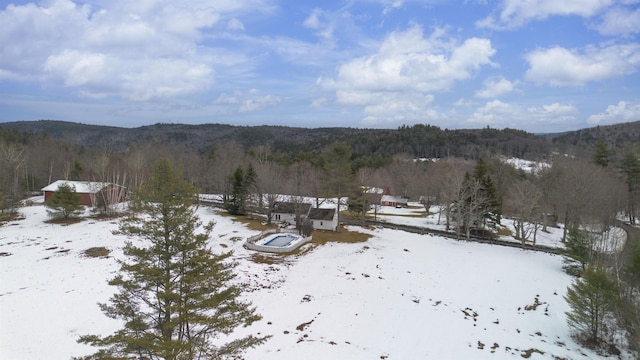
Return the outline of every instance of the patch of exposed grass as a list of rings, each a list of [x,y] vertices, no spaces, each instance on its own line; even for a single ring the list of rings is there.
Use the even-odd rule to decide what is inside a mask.
[[[249,229],[257,231],[263,231],[269,229],[273,229],[277,228],[277,224],[273,223],[267,226],[264,222],[265,220],[261,216],[251,215],[247,215],[237,216],[231,215],[225,212],[218,212],[219,215],[232,217],[236,221],[245,224]]]
[[[290,262],[289,256],[294,253],[284,254],[267,253],[257,252],[253,252],[250,256],[251,261],[258,264],[272,265],[275,264],[285,264]]]
[[[523,350],[523,354],[522,352],[521,357],[526,358],[530,358],[534,352],[544,355],[544,352],[541,351],[537,349],[535,349],[531,348],[533,349]]]
[[[500,227],[502,228],[498,229],[497,235],[500,236],[513,236],[513,234],[511,230],[509,228],[505,227]]]
[[[51,224],[68,225],[75,224],[83,221],[83,218],[75,217],[69,217],[67,218],[61,217],[59,218],[55,218],[45,221],[45,223]]]
[[[109,255],[110,251],[105,247],[91,247],[93,248],[85,249],[84,254],[88,257],[94,257],[92,258],[99,257],[106,257]]]
[[[416,212],[414,213],[401,214],[397,213],[390,213],[380,212],[380,211],[375,214],[371,212],[367,213],[367,218],[373,219],[376,216],[380,217],[381,216],[387,216],[415,218],[423,218],[428,217],[429,214],[425,212],[421,213]]]
[[[25,219],[22,215],[17,212],[0,212],[0,226],[4,225],[2,224],[12,221]]]
[[[341,228],[336,232],[332,231],[320,230],[315,230],[312,235],[314,244],[322,245],[329,242],[348,243],[357,243],[366,242],[372,235],[356,231],[352,231],[345,228]]]

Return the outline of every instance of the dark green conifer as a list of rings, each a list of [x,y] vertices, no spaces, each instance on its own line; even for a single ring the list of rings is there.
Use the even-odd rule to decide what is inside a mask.
[[[45,204],[49,209],[47,210],[50,215],[56,217],[60,216],[66,218],[79,215],[83,208],[81,204],[81,196],[76,192],[74,188],[67,184],[65,183],[59,185],[57,190]]]
[[[584,271],[581,278],[576,280],[574,284],[568,288],[567,294],[565,297],[572,311],[567,312],[567,320],[570,327],[577,331],[578,338],[584,342],[594,346],[607,339],[608,332],[607,321],[613,320],[613,312],[616,307],[618,296],[617,286],[605,270],[589,266]]]

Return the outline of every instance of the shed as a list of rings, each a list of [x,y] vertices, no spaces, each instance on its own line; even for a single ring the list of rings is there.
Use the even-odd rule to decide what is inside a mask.
[[[400,196],[386,195],[382,195],[380,203],[383,206],[403,207],[407,207],[408,203],[408,199]]]
[[[123,187],[112,183],[104,182],[74,181],[64,180],[58,180],[41,189],[44,194],[44,200],[45,202],[51,198],[58,190],[59,186],[66,184],[78,194],[81,196],[80,204],[87,206],[95,206],[97,203],[97,195],[101,192],[108,192],[116,196],[111,196],[108,198],[114,198],[120,201],[124,201],[124,194]]]
[[[335,231],[338,225],[337,214],[336,209],[324,208],[312,208],[309,212],[307,217],[311,220],[313,225],[313,229],[324,230],[328,230]]]

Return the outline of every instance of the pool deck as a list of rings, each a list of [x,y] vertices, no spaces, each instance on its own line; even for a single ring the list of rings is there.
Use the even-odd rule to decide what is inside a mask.
[[[286,253],[291,252],[303,245],[312,241],[312,236],[307,237],[303,237],[294,230],[276,229],[272,229],[261,232],[260,234],[247,238],[244,245],[244,246],[250,250],[273,253]],[[291,241],[285,246],[272,246],[265,244],[273,239],[273,234],[290,234],[295,235],[298,239]]]

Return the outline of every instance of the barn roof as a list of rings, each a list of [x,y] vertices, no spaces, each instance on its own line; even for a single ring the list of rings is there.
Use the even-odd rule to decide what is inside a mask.
[[[49,191],[56,192],[62,184],[66,184],[70,187],[74,189],[78,193],[97,193],[105,187],[111,183],[105,182],[100,182],[78,181],[62,180],[58,180],[54,182],[41,189],[41,191]]]

